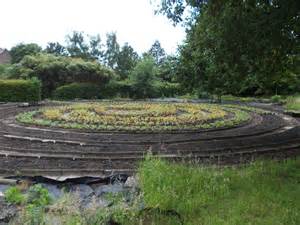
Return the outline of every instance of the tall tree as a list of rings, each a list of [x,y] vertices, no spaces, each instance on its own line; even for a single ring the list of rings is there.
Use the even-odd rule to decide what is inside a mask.
[[[90,58],[89,49],[89,47],[85,40],[84,34],[83,32],[73,31],[73,33],[69,35],[67,35],[66,40],[67,44],[67,48],[68,52],[71,57],[75,57],[87,59]]]
[[[104,54],[104,57],[106,65],[113,69],[115,69],[117,65],[118,57],[120,49],[120,47],[117,41],[117,38],[116,33],[112,32],[107,34],[106,45],[106,50]]]
[[[129,80],[132,85],[133,93],[133,97],[137,98],[141,98],[154,97],[156,94],[156,89],[155,84],[157,80],[157,68],[155,64],[154,59],[150,56],[151,57],[147,56],[140,60],[131,72],[129,78]]]
[[[96,59],[101,61],[104,55],[104,51],[102,49],[103,45],[101,43],[101,39],[100,35],[95,35],[97,36],[89,36],[90,40],[89,41],[89,53],[92,58]]]
[[[299,56],[300,18],[299,14],[300,8],[300,2],[292,0],[274,0],[270,1],[260,0],[214,0],[204,1],[162,0],[161,11],[171,19],[182,18],[182,10],[177,11],[171,10],[177,7],[184,9],[188,6],[194,8],[198,13],[191,15],[193,22],[187,28],[187,39],[181,50],[180,73],[182,82],[191,89],[203,88],[212,92],[221,92],[236,94],[262,94],[283,93],[288,87],[300,79],[294,69],[295,57]]]
[[[166,56],[165,50],[162,47],[159,41],[157,39],[153,44],[148,52],[148,54],[152,56],[154,58],[156,65],[160,65],[164,60]]]
[[[47,45],[46,49],[45,50],[46,53],[52,54],[65,56],[67,55],[67,51],[65,47],[58,42],[49,42]]]
[[[18,63],[27,55],[35,55],[42,51],[42,48],[38,45],[34,43],[26,44],[21,43],[11,48],[10,52],[12,59],[12,63]]]
[[[130,72],[135,66],[139,58],[138,54],[134,51],[133,47],[132,47],[127,43],[125,43],[122,47],[118,55],[117,60],[116,72],[120,75],[121,79],[127,79]]]

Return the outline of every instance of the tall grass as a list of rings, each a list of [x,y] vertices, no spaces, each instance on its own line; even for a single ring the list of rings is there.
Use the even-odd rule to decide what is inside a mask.
[[[291,96],[287,98],[287,101],[285,106],[287,110],[297,111],[299,110],[300,112],[300,95],[296,96]]]
[[[124,195],[112,195],[106,196],[107,200],[112,201],[112,206],[104,208],[95,206],[85,209],[80,207],[80,200],[77,194],[66,193],[63,197],[50,205],[42,201],[32,201],[38,204],[42,203],[43,207],[31,207],[32,204],[26,206],[20,216],[10,224],[17,225],[21,224],[28,225],[104,225],[113,224],[132,225],[259,225],[300,225],[300,159],[283,162],[267,161],[260,161],[242,168],[208,168],[197,165],[175,164],[151,157],[147,157],[145,161],[141,163],[138,174],[141,189],[141,193],[136,196],[134,202],[128,204]],[[33,200],[43,199],[38,197]]]
[[[156,159],[147,159],[140,167],[139,174],[144,197],[145,204],[149,207],[158,208],[162,210],[173,210],[178,212],[183,218],[185,225],[244,225],[248,224],[259,225],[276,225],[282,224],[293,225],[300,224],[300,160],[293,161],[291,160],[285,163],[271,162],[258,162],[247,167],[239,169],[235,168],[217,169],[174,164]]]

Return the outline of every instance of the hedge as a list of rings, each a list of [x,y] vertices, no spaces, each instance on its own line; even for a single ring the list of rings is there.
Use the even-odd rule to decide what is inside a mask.
[[[41,86],[40,82],[36,79],[33,79],[29,80],[0,80],[0,101],[3,102],[36,102],[40,100],[41,98]]]
[[[83,99],[95,99],[100,98],[101,91],[101,87],[95,84],[89,83],[72,83],[70,84],[58,87],[53,93],[53,98],[57,100],[64,100]]]

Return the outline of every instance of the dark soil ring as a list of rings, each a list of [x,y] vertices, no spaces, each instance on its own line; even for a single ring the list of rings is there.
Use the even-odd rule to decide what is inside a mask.
[[[271,113],[251,112],[251,120],[238,126],[224,129],[213,129],[184,132],[145,133],[111,132],[100,132],[96,133],[76,130],[32,126],[18,123],[15,119],[16,115],[23,112],[37,110],[43,107],[49,107],[54,103],[48,103],[42,106],[24,108],[14,104],[0,104],[0,175],[20,174],[27,175],[51,175],[55,176],[68,175],[95,175],[100,176],[115,173],[124,173],[129,174],[134,172],[138,163],[148,152],[166,159],[176,161],[188,160],[200,163],[221,165],[228,164],[245,163],[261,157],[283,158],[297,156],[300,152],[300,132],[299,123],[291,117],[278,113]],[[247,110],[246,106],[243,110]]]

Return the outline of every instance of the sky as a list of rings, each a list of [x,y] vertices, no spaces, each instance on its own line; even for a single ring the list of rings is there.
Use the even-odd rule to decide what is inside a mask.
[[[168,54],[175,53],[178,45],[184,40],[185,36],[184,28],[180,26],[174,27],[171,22],[162,15],[154,15],[154,6],[150,4],[150,0],[0,0],[0,48],[5,48],[9,49],[13,46],[21,42],[26,43],[36,43],[44,47],[50,42],[58,42],[63,43],[66,35],[75,30],[84,32],[91,35],[100,34],[101,38],[105,40],[105,34],[109,32],[116,32],[118,41],[121,45],[128,42],[139,54],[149,49],[155,40],[159,40],[162,46]]]

